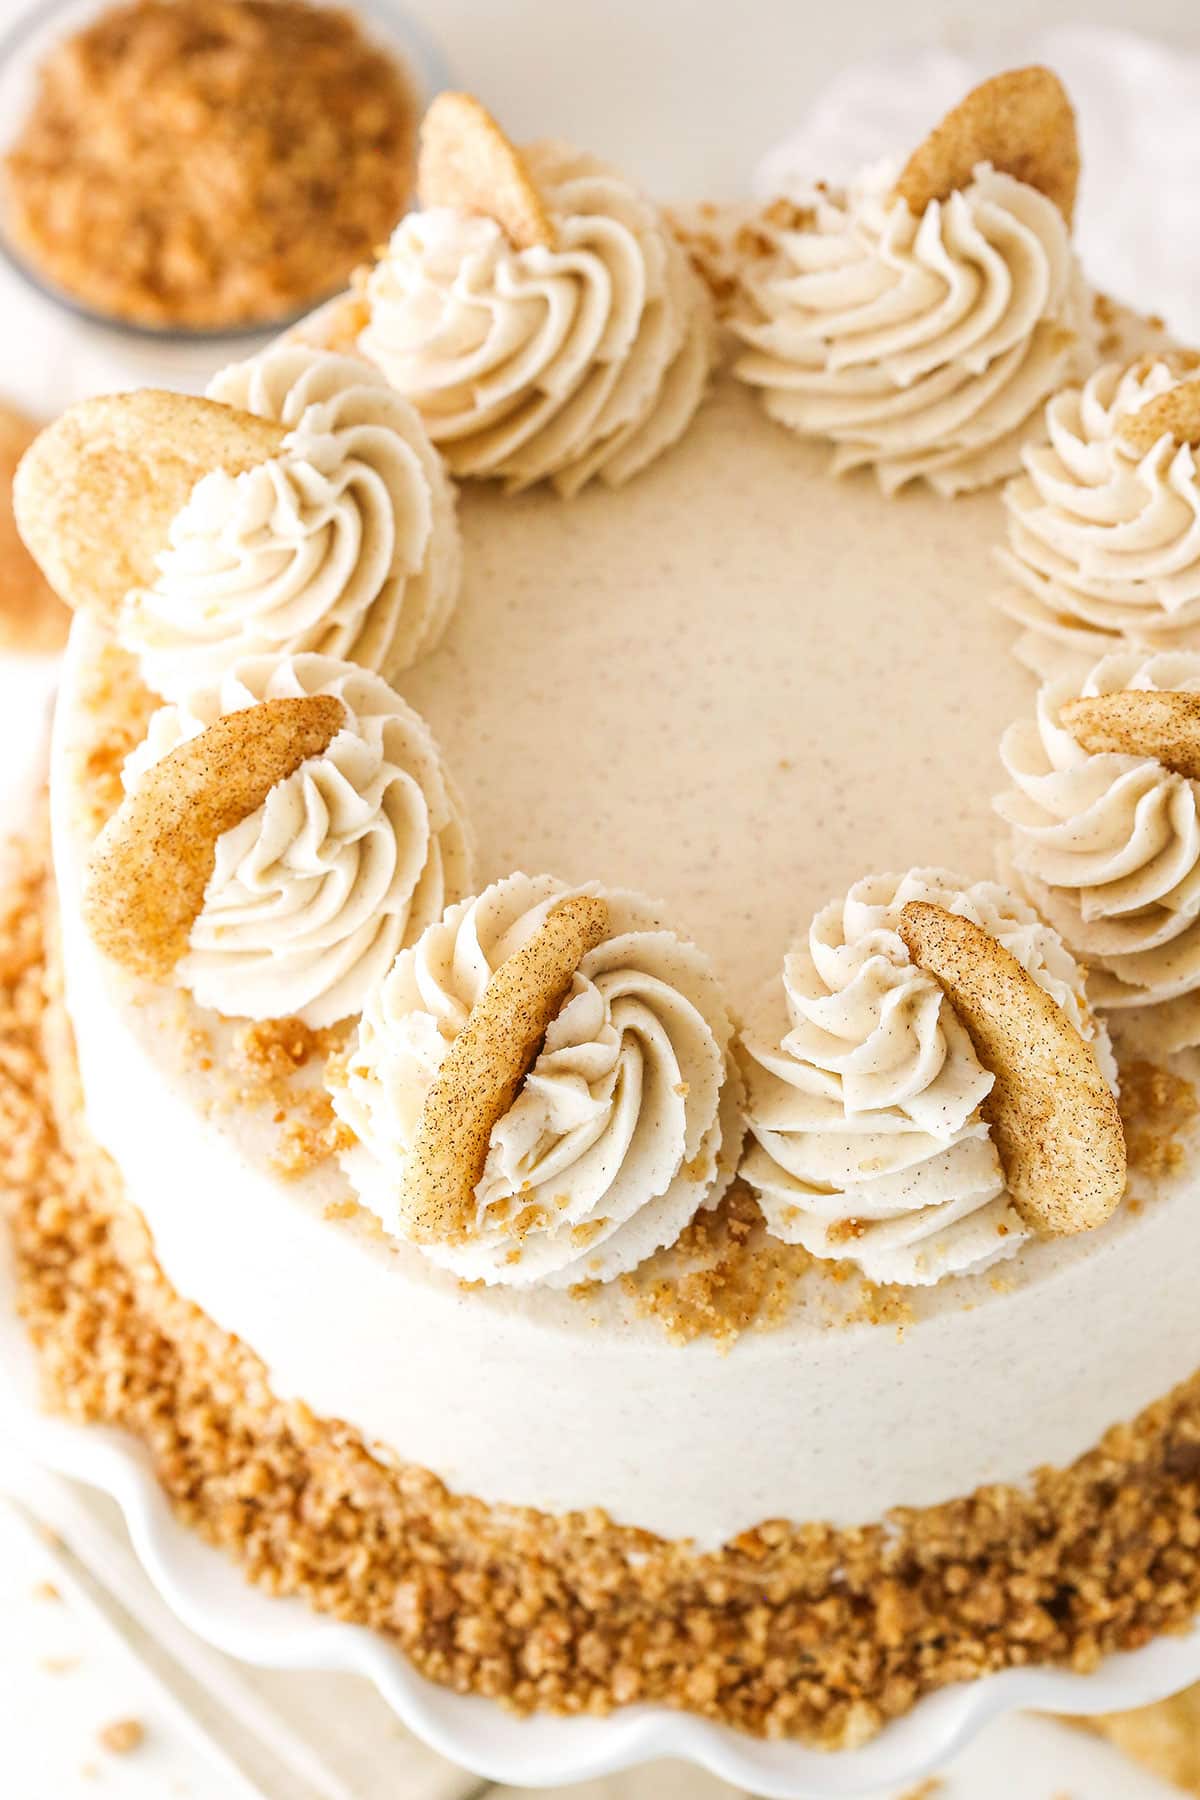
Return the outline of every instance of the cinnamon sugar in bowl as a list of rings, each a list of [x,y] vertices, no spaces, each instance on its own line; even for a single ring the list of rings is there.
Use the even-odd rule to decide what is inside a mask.
[[[10,255],[41,287],[94,317],[157,332],[229,332],[278,324],[345,285],[350,273],[386,238],[410,199],[421,88],[437,85],[441,72],[400,17],[373,7],[363,21],[349,8],[307,0],[118,0],[118,4],[38,14],[41,47],[10,39],[10,57],[30,57],[3,170],[3,227]]]

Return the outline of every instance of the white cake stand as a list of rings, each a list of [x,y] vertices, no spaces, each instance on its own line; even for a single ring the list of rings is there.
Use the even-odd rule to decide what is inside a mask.
[[[1009,1671],[932,1694],[863,1748],[832,1755],[791,1743],[768,1743],[664,1707],[632,1706],[603,1719],[515,1718],[488,1700],[457,1695],[422,1678],[398,1649],[371,1631],[317,1616],[300,1600],[271,1597],[247,1584],[235,1564],[177,1522],[138,1442],[116,1429],[75,1425],[47,1415],[37,1407],[35,1358],[15,1310],[11,1261],[6,1239],[0,1252],[0,1428],[31,1461],[105,1492],[120,1505],[139,1560],[163,1598],[190,1631],[232,1657],[265,1668],[357,1672],[371,1681],[407,1728],[442,1756],[491,1781],[524,1788],[570,1784],[669,1757],[690,1761],[736,1787],[775,1800],[852,1800],[888,1785],[913,1781],[941,1766],[998,1714],[1029,1709],[1078,1715],[1126,1709],[1166,1697],[1200,1678],[1200,1626],[1185,1637],[1163,1638],[1134,1653],[1112,1656],[1090,1677],[1048,1668]]]

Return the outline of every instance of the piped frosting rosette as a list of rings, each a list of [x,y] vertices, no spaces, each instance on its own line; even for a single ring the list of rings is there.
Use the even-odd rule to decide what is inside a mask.
[[[124,770],[125,791],[133,797],[151,769],[218,719],[264,701],[332,694],[344,707],[344,720],[326,748],[272,787],[263,804],[217,839],[213,869],[174,978],[202,1004],[226,1016],[265,1018],[296,1016],[318,1029],[358,1012],[404,945],[411,943],[471,886],[471,856],[461,804],[428,726],[378,675],[329,657],[305,652],[288,658],[259,657],[240,661],[215,687],[158,710]]]
[[[357,1140],[343,1161],[357,1192],[393,1235],[412,1238],[429,1258],[463,1278],[519,1286],[610,1280],[674,1241],[700,1209],[714,1207],[733,1177],[741,1147],[740,1084],[730,1053],[733,1032],[719,985],[704,954],[670,930],[652,905],[636,896],[594,888],[570,889],[552,877],[515,874],[452,908],[400,957],[368,1000],[343,1079],[333,1087],[334,1106]],[[457,1228],[425,1229],[410,1206],[412,1161],[431,1087],[456,1041],[479,1011],[500,970],[527,949],[563,901],[576,894],[599,895],[607,908],[605,934],[582,958],[514,1097],[489,1130],[482,1169]]]
[[[751,1139],[741,1172],[756,1191],[770,1233],[823,1258],[848,1259],[875,1281],[925,1286],[954,1274],[975,1273],[1014,1253],[1030,1232],[1011,1200],[996,1143],[981,1110],[994,1082],[939,981],[913,961],[900,934],[902,909],[910,902],[930,902],[979,926],[1008,950],[1095,1051],[1106,1079],[1115,1089],[1116,1073],[1105,1030],[1087,1010],[1081,970],[1059,938],[1028,906],[994,883],[972,883],[941,869],[918,869],[904,875],[869,876],[815,916],[806,943],[787,954],[782,975],[762,996],[741,1041]]]
[[[1125,651],[1105,657],[1082,679],[1065,675],[1041,687],[1035,719],[1012,724],[1002,742],[1001,755],[1012,785],[995,803],[1012,830],[1011,865],[1030,899],[1091,968],[1090,991],[1097,1006],[1127,1008],[1175,1001],[1200,991],[1200,782],[1168,765],[1149,749],[1136,750],[1136,726],[1123,749],[1088,750],[1062,716],[1077,700],[1143,691],[1200,697],[1200,654]]]
[[[563,494],[573,494],[595,476],[614,486],[629,479],[682,435],[702,397],[715,356],[715,329],[710,296],[659,210],[608,164],[558,143],[538,143],[518,153],[473,101],[443,95],[426,122],[421,185],[424,208],[403,219],[365,287],[370,316],[360,346],[419,412],[435,444],[457,476],[501,479],[513,491],[549,479]],[[489,202],[450,204],[456,190],[427,178],[429,144],[441,135],[443,115],[450,131],[481,132],[519,182],[527,183],[541,225],[518,243],[502,217],[488,216]]]
[[[831,439],[836,473],[869,464],[888,493],[919,477],[946,495],[983,486],[1017,469],[1021,444],[1041,427],[1041,409],[1050,394],[1085,370],[1092,360],[1090,302],[1072,253],[1068,197],[1022,153],[1011,100],[996,102],[991,91],[1022,76],[1044,76],[1064,158],[1074,156],[1073,120],[1059,85],[1043,71],[1021,71],[976,90],[901,171],[895,164],[875,165],[842,192],[820,188],[791,222],[763,225],[774,252],[749,264],[734,326],[747,347],[736,373],[759,390],[769,414],[802,435]],[[1008,173],[991,119],[1001,102],[1009,107]],[[941,167],[933,171],[931,152],[942,148]]]
[[[201,477],[170,526],[153,581],[131,592],[118,622],[120,641],[139,657],[144,677],[156,691],[172,699],[215,681],[242,656],[314,651],[393,675],[435,644],[454,606],[460,577],[460,550],[452,487],[416,413],[363,361],[288,344],[222,373],[213,383],[209,396],[287,427],[277,453],[233,474],[216,468]]]
[[[1148,654],[1158,650],[1200,650],[1200,480],[1194,447],[1165,428],[1147,445],[1129,440],[1130,425],[1154,402],[1195,382],[1197,359],[1168,354],[1123,367],[1112,363],[1051,399],[1046,408],[1047,444],[1024,451],[1024,473],[1008,485],[1009,544],[1001,559],[1011,580],[1000,596],[1002,608],[1026,628],[1017,654],[1044,677],[1066,671],[1073,662],[1084,667],[1126,644]]]
[[[298,439],[332,440],[323,453],[332,464],[340,456],[347,485],[354,461],[376,474],[390,496],[390,516],[362,507],[364,545],[377,538],[376,561],[390,537],[388,572],[355,631],[351,606],[338,607],[329,623],[329,643],[311,646],[393,676],[435,648],[453,612],[459,593],[462,557],[453,486],[415,410],[362,358],[324,354],[295,342],[284,342],[217,375],[207,389],[209,397],[285,425]],[[367,585],[365,569],[357,578]]]

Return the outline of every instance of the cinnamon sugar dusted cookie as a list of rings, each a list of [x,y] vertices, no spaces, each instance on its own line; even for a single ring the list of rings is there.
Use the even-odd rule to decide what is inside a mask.
[[[871,466],[885,492],[922,479],[946,497],[982,488],[1018,470],[1023,446],[1042,437],[1044,404],[1064,383],[1085,375],[1095,363],[1095,319],[1070,239],[1078,160],[1073,111],[1056,76],[1034,67],[1000,75],[973,91],[914,152],[899,172],[891,161],[866,168],[842,189],[818,185],[808,210],[766,228],[774,254],[748,257],[734,324],[746,347],[736,367],[775,419],[799,434],[832,441],[835,473]]]
[[[1074,109],[1058,77],[1044,67],[1032,66],[995,75],[972,90],[939,124],[908,159],[894,190],[914,214],[921,214],[932,201],[947,199],[952,192],[968,185],[978,164],[988,163],[1048,196],[1071,224],[1080,170],[1080,161]]]
[[[267,701],[220,717],[206,731],[180,745],[149,770],[141,784],[109,822],[93,850],[83,901],[85,921],[99,946],[133,973],[162,980],[184,953],[215,862],[217,839],[261,805],[273,787],[330,744],[345,718],[345,706],[333,695],[317,695]]]
[[[480,213],[497,220],[516,249],[553,246],[554,231],[547,209],[526,161],[480,102],[470,94],[446,92],[436,97],[421,126],[417,186],[424,207],[445,207]]]
[[[173,523],[202,479],[215,470],[234,476],[276,455],[287,436],[283,426],[213,402],[170,392],[149,389],[88,400],[71,408],[37,437],[20,464],[14,487],[15,514],[21,535],[57,593],[73,608],[89,608],[114,624],[130,591],[153,583]]]
[[[499,966],[451,1047],[427,1093],[410,1154],[405,1189],[405,1207],[415,1238],[458,1238],[470,1228],[474,1193],[483,1173],[493,1129],[512,1104],[585,955],[603,941],[609,929],[609,908],[599,897],[575,895],[556,905],[529,941]]]
[[[1093,1051],[1062,1010],[1003,944],[971,920],[929,902],[913,901],[903,907],[898,931],[915,962],[941,984],[994,1083],[981,1105],[999,1151],[1009,1193],[1021,1217],[1044,1235],[1069,1235],[1102,1225],[1119,1203],[1125,1188],[1126,1164],[1124,1136],[1116,1099]]]

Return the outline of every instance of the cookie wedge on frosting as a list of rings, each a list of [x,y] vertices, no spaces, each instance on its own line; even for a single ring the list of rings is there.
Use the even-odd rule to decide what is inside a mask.
[[[607,904],[596,896],[574,895],[560,901],[546,915],[528,940],[498,965],[429,1085],[406,1164],[403,1206],[414,1240],[460,1239],[470,1235],[475,1192],[483,1177],[493,1131],[513,1104],[586,954],[602,942],[611,925]]]
[[[244,659],[218,685],[153,713],[144,740],[124,766],[126,798],[93,856],[92,900],[103,872],[106,915],[121,922],[122,937],[99,927],[94,903],[92,929],[104,948],[136,972],[172,980],[221,1016],[266,1019],[295,1016],[317,1029],[357,1013],[400,951],[471,887],[471,851],[461,801],[427,724],[379,675],[311,652],[290,657]],[[183,893],[180,870],[191,871],[167,957],[150,964],[123,948],[146,934],[146,909],[126,859],[113,855],[151,808],[155,819],[166,806],[173,825],[152,839],[157,877],[168,893]],[[326,742],[300,737],[281,759],[264,765],[255,748],[261,722],[293,712],[336,722]],[[202,879],[192,850],[198,833],[204,854]],[[228,745],[228,755],[215,760],[212,747]],[[181,786],[180,769],[199,773]]]
[[[179,745],[148,771],[136,790],[109,822],[92,852],[83,901],[84,919],[100,947],[134,973],[160,979],[168,976],[184,951],[213,870],[220,838],[263,804],[273,788],[327,748],[341,727],[345,711],[334,696],[278,699],[215,721],[208,730]]]
[[[891,163],[867,170],[843,192],[818,187],[790,219],[763,225],[770,252],[749,261],[733,323],[745,346],[736,371],[761,393],[767,412],[797,433],[832,440],[836,473],[870,465],[886,492],[921,478],[946,495],[979,488],[1016,471],[1023,442],[1040,435],[1042,407],[1060,386],[1086,372],[1094,360],[1090,303],[1071,245],[1070,220],[1079,161],[1072,109],[1057,79],[1044,69],[1003,74],[972,92],[898,171]]]
[[[278,424],[226,407],[165,391],[142,391],[87,400],[68,410],[38,435],[20,464],[14,483],[14,510],[20,534],[56,592],[72,608],[93,611],[112,624],[118,622],[129,591],[153,582],[174,518],[185,507],[196,485],[212,471],[232,479],[278,455],[286,435]]]
[[[139,660],[146,684],[171,700],[217,680],[243,656],[316,651],[393,673],[433,646],[453,608],[459,582],[459,548],[452,489],[414,411],[363,362],[288,346],[218,376],[207,399],[151,392],[117,396],[72,408],[37,440],[22,466],[16,493],[21,530],[48,577],[71,603],[99,611]]]
[[[1048,401],[1045,444],[1025,450],[1023,473],[1005,487],[1009,541],[1000,558],[1008,578],[997,603],[1024,628],[1016,654],[1045,679],[1086,670],[1105,655],[1128,647],[1148,656],[1157,651],[1200,651],[1200,380],[1195,379],[1200,356],[1194,351],[1164,351],[1127,364],[1106,363],[1081,386],[1070,386]]]
[[[1001,754],[1011,785],[995,804],[1011,829],[1011,866],[1033,902],[1092,969],[1091,991],[1098,1006],[1126,1010],[1154,1006],[1177,1044],[1200,1041],[1197,998],[1200,994],[1200,653],[1176,651],[1146,657],[1131,649],[1105,657],[1081,678],[1064,675],[1039,691],[1035,719],[1013,723],[1002,740]]]
[[[715,1205],[732,1179],[741,1147],[740,1085],[730,1052],[733,1030],[718,983],[703,953],[667,928],[653,906],[636,896],[597,889],[572,890],[552,878],[517,874],[450,909],[395,965],[366,1003],[356,1042],[331,1090],[336,1112],[357,1140],[342,1161],[359,1195],[393,1235],[414,1241],[429,1258],[464,1278],[517,1286],[611,1280],[675,1239],[700,1209]]]
[[[927,1286],[951,1275],[977,1273],[1015,1252],[1034,1230],[1066,1230],[1067,1208],[1042,1189],[1041,1207],[1007,1157],[1006,1140],[989,1119],[988,1108],[1002,1073],[987,1044],[975,1045],[973,1010],[959,1002],[939,963],[925,966],[909,945],[913,919],[929,912],[963,922],[1030,1001],[1025,981],[1044,998],[1054,1027],[1111,1098],[1117,1078],[1106,1033],[1087,1008],[1081,970],[1058,937],[1030,908],[996,883],[969,883],[942,869],[867,877],[815,916],[807,938],[784,959],[783,979],[763,993],[740,1043],[751,1141],[741,1171],[758,1195],[769,1232],[818,1256],[852,1261],[875,1281]]]
[[[974,921],[932,902],[914,901],[902,908],[899,934],[917,965],[935,977],[969,1035],[976,1053],[994,1081],[981,1109],[999,1154],[1008,1193],[1021,1218],[1042,1235],[1061,1236],[1096,1229],[1110,1217],[1124,1195],[1127,1153],[1116,1098],[1093,1048],[1043,986],[1022,965],[1016,956]]]
[[[986,162],[1041,192],[1055,204],[1069,225],[1073,220],[1080,166],[1074,109],[1059,79],[1045,67],[1031,66],[995,75],[972,90],[939,124],[909,158],[896,183],[895,194],[919,217],[932,202],[948,200],[953,193],[969,187],[979,163]]]
[[[544,480],[570,495],[595,477],[616,486],[637,473],[681,436],[703,396],[715,358],[715,328],[710,297],[659,209],[607,164],[556,142],[516,148],[477,100],[462,94],[442,94],[424,122],[418,184],[422,206],[402,220],[363,289],[369,317],[359,341],[362,350],[415,406],[454,474],[502,481],[513,491]]]

